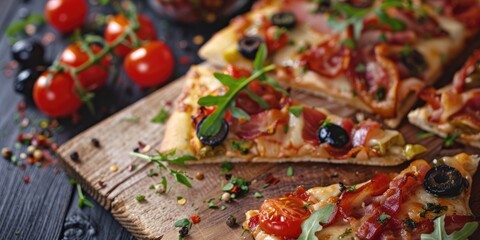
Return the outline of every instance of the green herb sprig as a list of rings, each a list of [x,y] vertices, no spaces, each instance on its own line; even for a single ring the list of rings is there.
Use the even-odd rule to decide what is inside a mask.
[[[175,179],[174,183],[179,183],[189,188],[193,187],[192,186],[189,180],[193,179],[182,170],[176,170],[169,167],[168,164],[173,164],[178,165],[182,167],[186,167],[185,161],[189,161],[196,160],[196,158],[190,155],[175,156],[176,154],[176,150],[166,153],[162,153],[158,152],[157,155],[152,156],[140,153],[135,152],[131,152],[130,155],[143,159],[156,164],[159,170],[165,170]],[[167,179],[164,177],[162,177],[162,185],[166,190],[167,184]],[[167,191],[168,192],[173,187],[173,183]]]
[[[438,239],[447,240],[468,239],[469,236],[473,234],[478,227],[478,222],[474,222],[474,221],[466,223],[463,227],[463,228],[448,235],[445,229],[445,215],[442,215],[434,220],[434,229],[432,233],[428,234],[422,234],[421,236],[421,240],[436,240]]]
[[[286,93],[274,80],[266,76],[266,73],[274,69],[274,65],[263,66],[268,55],[266,45],[262,44],[257,52],[256,57],[253,63],[254,69],[252,75],[247,78],[236,79],[232,76],[220,73],[214,73],[214,77],[219,80],[222,84],[228,88],[227,92],[223,95],[219,96],[206,96],[199,99],[197,103],[201,106],[216,106],[216,110],[205,119],[199,130],[199,134],[205,136],[213,136],[219,132],[221,128],[222,120],[228,110],[231,110],[233,116],[236,118],[249,120],[250,116],[240,108],[235,107],[235,97],[242,91],[246,92],[247,94],[263,108],[267,108],[270,106],[264,100],[247,88],[248,84],[257,79],[270,84],[277,90]]]
[[[302,232],[298,239],[307,240],[318,240],[318,239],[315,234],[317,232],[322,230],[323,229],[322,225],[319,224],[322,223],[326,223],[329,221],[336,209],[336,205],[331,203],[326,205],[318,210],[312,213],[310,217],[302,223],[301,228],[302,226]]]

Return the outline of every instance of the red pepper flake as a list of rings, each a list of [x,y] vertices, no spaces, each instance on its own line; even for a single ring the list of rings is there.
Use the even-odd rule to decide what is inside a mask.
[[[141,149],[145,148],[146,144],[140,141],[138,141],[138,145],[139,149]]]
[[[104,181],[98,181],[98,185],[102,188],[106,187],[106,185]]]
[[[190,217],[193,224],[198,224],[200,221],[201,220],[199,215],[195,214]]]
[[[278,178],[274,177],[272,173],[269,173],[266,177],[264,181],[266,183],[264,184],[275,185],[277,184],[281,181]]]
[[[19,165],[19,169],[23,171],[24,170],[26,169],[26,165],[22,163],[22,164]]]
[[[20,112],[24,112],[26,109],[26,103],[24,101],[20,101],[17,105],[17,110]]]
[[[190,64],[191,60],[191,58],[187,56],[183,56],[179,58],[179,63],[183,65],[186,65]]]
[[[24,178],[23,179],[26,184],[29,184],[31,179],[30,178],[29,176],[24,176]]]
[[[234,187],[229,191],[232,193],[238,193],[239,189],[239,186],[238,185],[234,185]]]

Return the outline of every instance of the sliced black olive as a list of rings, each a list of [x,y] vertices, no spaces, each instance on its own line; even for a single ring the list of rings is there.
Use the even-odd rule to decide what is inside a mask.
[[[349,141],[349,136],[345,129],[338,125],[330,123],[324,125],[319,129],[318,134],[318,138],[321,143],[325,143],[325,142],[336,148],[341,148],[346,145]]]
[[[197,125],[196,132],[197,136],[202,143],[208,146],[216,146],[220,145],[227,136],[229,131],[229,127],[228,123],[224,120],[222,120],[222,122],[221,127],[219,132],[213,136],[204,136],[199,134],[199,131],[200,127],[203,123],[206,118],[205,116]]]
[[[251,60],[255,59],[256,54],[262,43],[264,42],[262,38],[258,36],[247,36],[240,39],[240,40],[238,44],[238,49],[242,56],[246,58]]]
[[[409,69],[410,73],[414,76],[418,76],[422,74],[428,67],[428,65],[423,56],[420,52],[415,49],[413,49],[401,54],[401,60],[404,65]]]
[[[44,58],[44,48],[42,44],[36,41],[32,40],[18,40],[11,48],[12,58],[18,62],[23,68],[30,68],[40,64],[44,61],[43,56]]]
[[[434,167],[428,171],[425,177],[424,184],[425,190],[429,193],[436,196],[441,197],[454,197],[459,195],[463,192],[464,188],[468,188],[468,180],[464,179],[460,172],[456,169],[452,167],[445,165],[440,165]]]
[[[279,27],[289,29],[295,27],[296,23],[297,23],[295,15],[291,12],[280,12],[273,15],[272,14],[271,20],[272,24]]]

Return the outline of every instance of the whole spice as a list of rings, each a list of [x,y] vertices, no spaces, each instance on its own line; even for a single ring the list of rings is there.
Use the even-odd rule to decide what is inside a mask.
[[[229,226],[231,228],[235,227],[237,223],[236,222],[236,218],[232,215],[231,215],[227,218],[226,222],[227,226]]]
[[[78,162],[79,160],[79,155],[77,151],[72,151],[74,152],[70,153],[70,159],[73,161]]]
[[[4,147],[6,148],[2,148],[2,157],[7,160],[10,160],[11,159],[13,155],[12,151],[8,148]]]
[[[222,194],[221,199],[222,201],[227,202],[231,200],[231,194],[227,192],[226,192]]]
[[[204,174],[201,172],[197,172],[195,176],[195,179],[199,180],[203,180],[204,178]]]
[[[101,145],[100,144],[99,140],[95,138],[92,138],[91,141],[91,143],[94,147],[99,148],[100,148]]]

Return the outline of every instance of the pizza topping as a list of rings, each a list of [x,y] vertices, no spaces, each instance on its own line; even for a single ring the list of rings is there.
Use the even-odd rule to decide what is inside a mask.
[[[312,214],[308,209],[304,208],[306,202],[300,198],[292,195],[288,196],[265,200],[260,207],[259,215],[260,225],[263,231],[264,231],[268,234],[290,238],[298,238],[302,232],[302,223]]]
[[[420,239],[443,239],[447,240],[462,239],[466,239],[475,232],[478,227],[478,222],[472,221],[471,217],[468,222],[464,222],[459,226],[463,228],[449,234],[448,235],[447,228],[451,225],[447,223],[448,220],[444,214],[434,220],[434,227],[433,231],[429,234],[422,234]]]
[[[296,24],[296,19],[295,15],[291,12],[284,11],[286,12],[279,12],[272,15],[271,20],[272,24],[276,26],[281,28],[292,29]]]
[[[421,76],[422,73],[428,68],[428,64],[423,56],[418,50],[409,48],[409,50],[407,51],[402,51],[400,55],[401,57],[401,61],[410,72],[411,75],[416,77]]]
[[[476,51],[466,62],[462,68],[455,76],[453,81],[453,85],[455,89],[458,93],[478,88],[480,88],[480,51]]]
[[[349,135],[345,129],[338,125],[331,123],[326,123],[321,126],[318,132],[318,138],[321,143],[327,143],[331,145],[332,147],[337,148],[341,148],[345,146],[350,140],[350,139]]]
[[[458,170],[452,167],[445,165],[440,165],[432,168],[426,173],[424,184],[425,190],[429,193],[439,197],[455,197],[461,194],[465,188],[468,188],[468,182],[461,174]]]
[[[350,49],[344,45],[339,43],[339,38],[333,38],[330,40],[320,44],[302,56],[302,62],[308,69],[313,71],[325,77],[332,79],[340,75],[348,68],[350,59]]]
[[[318,146],[319,142],[317,135],[318,130],[325,120],[326,119],[326,115],[321,112],[316,110],[312,108],[304,108],[302,112],[304,121],[304,126],[302,132],[302,138],[307,142]]]
[[[204,121],[207,118],[203,118],[197,125],[197,127],[196,132],[199,139],[204,145],[211,146],[216,146],[220,145],[227,136],[229,131],[229,126],[226,120],[223,119],[222,122],[220,129],[216,134],[212,135],[201,135],[200,130]]]
[[[250,117],[250,120],[243,123],[238,122],[240,121],[233,120],[231,121],[236,121],[232,126],[232,132],[242,139],[247,140],[251,140],[256,138],[262,135],[273,134],[275,131],[278,124],[283,124],[287,123],[288,119],[288,115],[281,111],[276,109],[272,109],[270,110],[261,112]]]
[[[318,239],[315,234],[316,232],[321,231],[324,227],[319,223],[324,223],[324,224],[329,222],[333,219],[337,209],[336,205],[332,203],[329,203],[318,210],[312,213],[310,217],[301,225],[302,229],[301,235],[297,239],[312,240]]]
[[[238,46],[238,50],[242,56],[246,58],[251,60],[255,59],[256,54],[261,45],[264,41],[261,37],[257,36],[245,36],[239,40]]]
[[[458,20],[462,22],[467,28],[480,28],[480,4],[475,0],[450,0],[445,2],[444,11],[446,14],[454,17]]]

